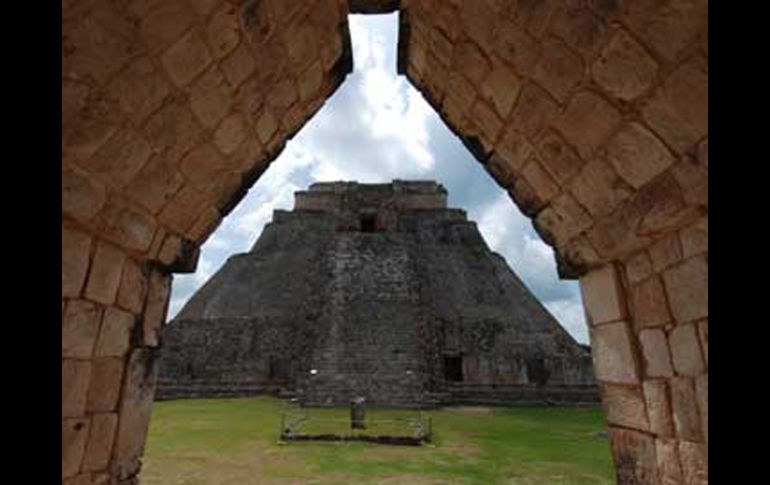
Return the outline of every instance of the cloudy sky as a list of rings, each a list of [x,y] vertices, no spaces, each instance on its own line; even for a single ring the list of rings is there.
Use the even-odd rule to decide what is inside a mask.
[[[466,209],[469,219],[477,222],[480,231],[491,249],[502,255],[527,286],[578,341],[588,343],[587,334],[577,281],[559,281],[552,250],[536,235],[529,219],[520,213],[505,191],[501,190],[404,76],[396,75],[397,15],[351,15],[349,19],[354,58],[354,70],[338,90],[292,140],[203,247],[197,271],[189,275],[174,275],[169,318],[173,318],[193,293],[235,253],[248,251],[271,218],[274,209],[292,209],[294,193],[317,181],[355,180],[366,183],[382,183],[397,179],[437,180],[448,190],[450,206]]]

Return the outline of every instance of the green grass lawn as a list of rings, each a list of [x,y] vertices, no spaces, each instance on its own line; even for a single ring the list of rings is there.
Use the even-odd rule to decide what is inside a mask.
[[[144,485],[338,484],[610,484],[615,482],[607,439],[595,434],[606,429],[601,408],[535,408],[531,407],[487,408],[480,407],[448,408],[429,411],[433,425],[433,445],[419,447],[379,445],[366,443],[304,442],[278,443],[281,414],[295,408],[275,397],[234,399],[198,399],[154,403],[141,480]],[[347,419],[348,409],[310,410],[311,414]],[[369,418],[408,414],[412,411],[370,411]]]

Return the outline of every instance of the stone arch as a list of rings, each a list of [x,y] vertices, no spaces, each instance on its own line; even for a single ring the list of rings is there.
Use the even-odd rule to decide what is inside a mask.
[[[193,270],[198,248],[276,156],[284,144],[338,87],[352,67],[346,13],[401,10],[399,69],[417,87],[556,250],[561,277],[580,277],[620,483],[707,479],[707,201],[707,4],[705,0],[626,3],[614,1],[506,1],[246,0],[65,0],[62,4],[62,478],[64,483],[135,483],[152,403],[158,332],[166,314],[172,272]]]

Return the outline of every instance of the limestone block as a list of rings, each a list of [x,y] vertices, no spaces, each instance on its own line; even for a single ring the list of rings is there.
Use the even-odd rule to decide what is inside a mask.
[[[128,363],[123,386],[121,404],[119,412],[118,429],[110,466],[110,471],[119,479],[125,479],[136,475],[140,467],[140,459],[145,443],[155,388],[157,369],[156,349],[146,348],[137,348],[132,352]]]
[[[454,53],[453,66],[455,71],[465,76],[475,86],[480,86],[491,70],[491,65],[488,59],[479,49],[476,45],[470,42],[461,42],[454,46]]]
[[[708,74],[698,59],[682,65],[667,78],[665,82],[656,92],[653,98],[643,109],[643,116],[655,132],[661,136],[671,146],[680,153],[686,152],[702,138],[708,134]]]
[[[195,118],[189,107],[189,103],[183,99],[168,103],[150,117],[145,125],[144,130],[156,153],[161,154],[170,161],[174,161],[180,158],[192,148],[202,143],[205,138],[204,133]]]
[[[164,50],[180,37],[193,23],[193,15],[189,8],[184,2],[177,0],[167,0],[160,2],[153,2],[142,15],[140,29],[146,44],[152,52],[159,52]]]
[[[89,432],[90,419],[86,418],[62,419],[62,479],[68,478],[77,475],[82,461]]]
[[[90,473],[82,473],[75,476],[65,480],[62,483],[62,485],[94,485],[92,481]]]
[[[603,145],[606,140],[621,122],[622,118],[620,112],[602,97],[590,91],[583,90],[578,92],[571,97],[564,113],[556,122],[556,126],[570,143],[577,148],[579,155],[585,159],[589,159],[599,147]]]
[[[495,147],[495,151],[506,161],[509,168],[513,171],[517,171],[521,169],[532,153],[534,153],[534,148],[528,140],[520,134],[511,129],[507,129],[502,136],[500,140]]]
[[[245,43],[240,43],[234,51],[219,64],[227,80],[234,89],[238,87],[256,71],[256,62],[250,52]]]
[[[87,409],[90,412],[111,412],[117,409],[118,400],[123,372],[123,358],[97,358],[92,361],[91,379],[89,387]]]
[[[532,36],[539,37],[543,35],[554,12],[561,2],[554,0],[545,0],[547,1],[524,2],[520,2],[513,13],[515,22],[527,30]]]
[[[211,202],[210,194],[201,191],[199,187],[188,184],[175,194],[171,200],[161,212],[158,217],[161,222],[168,226],[168,228],[178,233],[185,235],[188,230],[200,214]]]
[[[694,382],[693,378],[685,377],[675,377],[670,380],[673,418],[677,435],[680,439],[699,442],[703,442],[703,436],[700,429],[700,417],[698,413]]]
[[[465,31],[471,39],[483,48],[488,48],[493,45],[494,37],[494,31],[489,27],[496,23],[497,16],[491,7],[488,2],[461,2],[458,14],[461,21],[465,27]]]
[[[213,54],[216,58],[221,59],[231,52],[238,44],[240,40],[240,30],[238,22],[238,11],[230,5],[224,4],[209,17],[206,27],[206,38]]]
[[[512,109],[521,88],[521,81],[513,71],[499,61],[492,64],[492,69],[481,86],[481,94],[492,103],[498,115],[505,121]],[[484,29],[491,32],[491,28]]]
[[[607,145],[607,157],[622,178],[637,189],[665,170],[673,164],[674,158],[665,146],[648,130],[638,123],[633,122],[624,126]]]
[[[688,204],[699,207],[708,208],[708,168],[698,162],[692,156],[684,156],[672,167],[671,171],[678,184],[682,187],[682,193],[684,201]]]
[[[608,423],[630,428],[646,431],[650,429],[650,425],[641,388],[634,386],[621,386],[609,384],[601,384],[603,405],[606,411],[606,416]]]
[[[702,32],[707,28],[708,13],[708,3],[700,1],[679,1],[659,3],[635,2],[626,9],[626,21],[645,44],[665,60],[672,61],[695,40],[698,34]]]
[[[141,57],[130,64],[120,75],[115,77],[108,87],[109,92],[117,99],[124,113],[138,126],[153,112],[160,107],[164,100],[171,93],[171,85],[163,75],[157,71],[149,57]]]
[[[678,447],[678,442],[674,439],[656,439],[655,444],[656,444],[657,460],[659,472],[659,476],[661,485],[678,485],[682,483],[682,472],[679,458]]]
[[[287,55],[290,67],[293,72],[298,73],[304,70],[314,61],[319,58],[319,34],[308,17],[305,17],[294,22],[285,32],[283,37],[286,47]]]
[[[249,135],[250,130],[243,117],[240,113],[235,113],[224,119],[214,133],[214,142],[221,152],[225,155],[229,155],[235,152],[245,137]]]
[[[708,373],[696,377],[695,382],[695,387],[699,413],[701,420],[701,430],[705,439],[706,445],[708,445]]]
[[[580,279],[580,285],[582,298],[590,325],[595,325],[620,320],[626,316],[625,303],[623,292],[616,269],[613,265],[607,265],[584,275]]]
[[[663,276],[667,294],[673,316],[679,322],[686,322],[708,316],[708,267],[707,256],[697,256],[689,259],[680,264],[665,271]]]
[[[559,193],[559,187],[551,177],[542,167],[539,161],[535,158],[531,158],[522,171],[522,177],[524,177],[535,192],[540,200],[546,203]]]
[[[652,262],[654,271],[658,273],[682,260],[682,249],[678,236],[675,234],[663,238],[651,245],[648,251]]]
[[[99,335],[96,345],[95,352],[95,357],[121,357],[125,355],[129,347],[131,335],[135,321],[134,315],[114,307],[110,307],[105,310]]]
[[[88,361],[83,361],[68,359],[62,359],[62,418],[70,418],[81,417],[85,414],[87,396],[91,370],[91,363]]]
[[[444,34],[440,29],[433,29],[430,33],[429,43],[431,51],[434,53],[437,59],[443,66],[448,68],[451,67],[453,47],[452,43]]]
[[[63,165],[61,174],[62,178],[62,213],[81,221],[87,221],[93,217],[105,203],[106,197],[104,185],[96,180],[88,176],[88,174],[74,166],[65,168]]]
[[[172,163],[167,157],[159,156],[153,156],[133,179],[126,188],[126,194],[153,214],[158,213],[173,195],[184,184],[184,178],[178,170],[176,160]]]
[[[472,106],[476,96],[476,92],[474,87],[465,76],[457,72],[452,71],[449,75],[448,84],[448,91],[447,96],[452,97],[455,101],[461,112],[469,112],[471,106]]]
[[[543,50],[539,61],[534,70],[533,76],[535,80],[560,102],[566,101],[573,88],[579,83],[583,76],[584,66],[582,59],[568,48],[563,42],[551,37],[543,41]]]
[[[486,145],[491,145],[495,142],[503,127],[503,123],[492,108],[486,103],[478,98],[471,109],[470,117],[480,130],[482,135],[485,139]]]
[[[649,327],[658,327],[663,326],[671,321],[671,317],[666,300],[664,287],[659,277],[654,276],[632,287],[631,294],[632,294],[634,327],[638,329]]]
[[[134,314],[139,314],[143,307],[144,299],[146,292],[146,286],[147,280],[140,264],[129,258],[125,261],[119,289],[117,297],[117,305]]]
[[[596,376],[599,381],[615,383],[639,384],[638,365],[631,342],[631,336],[626,322],[622,321],[590,328],[593,361]]]
[[[89,263],[89,256],[91,244],[91,237],[87,234],[74,229],[62,226],[61,241],[62,239],[62,297],[70,297],[74,298],[78,297],[85,281]]]
[[[182,87],[186,86],[212,62],[212,57],[210,52],[200,33],[197,29],[192,29],[182,37],[164,53],[161,59],[163,65],[172,80],[177,86]]]
[[[629,101],[638,97],[647,91],[655,83],[657,72],[657,63],[633,37],[623,30],[619,29],[613,33],[609,42],[592,66],[592,74],[595,81],[610,94],[621,99]]]
[[[645,375],[651,377],[669,377],[673,376],[673,370],[670,353],[665,333],[660,329],[645,329],[640,332],[639,337],[642,353],[645,365]]]
[[[96,225],[104,235],[129,250],[146,251],[150,245],[158,223],[149,215],[134,205],[130,205],[111,197],[105,206],[96,217]]]
[[[99,307],[90,302],[81,300],[71,300],[66,307],[63,319],[62,332],[62,357],[86,359],[92,356],[95,343],[98,334],[102,311]]]
[[[625,263],[626,276],[630,284],[635,284],[649,277],[652,273],[652,263],[646,251],[640,251],[628,259]]]
[[[684,483],[696,485],[708,485],[708,452],[705,444],[687,441],[679,441],[679,454],[681,462],[684,479]]]
[[[104,144],[89,160],[83,163],[83,167],[91,174],[104,183],[116,187],[122,188],[135,176],[150,157],[152,153],[151,147],[145,138],[138,132],[130,128],[126,128],[119,131]]]
[[[213,145],[208,143],[199,146],[190,151],[181,161],[180,166],[182,172],[188,181],[195,184],[211,183],[218,173],[227,168],[226,160],[216,149]],[[226,132],[229,127],[224,127],[224,132],[220,141],[226,146],[233,141],[227,139],[228,134]],[[242,117],[233,120],[235,123],[242,122]]]
[[[665,380],[645,380],[643,383],[644,398],[647,405],[647,410],[650,422],[650,431],[662,438],[675,438],[668,388]]]
[[[222,221],[222,217],[219,211],[213,207],[209,207],[193,225],[188,233],[191,240],[198,244],[202,244],[207,237],[214,232],[221,222]]]
[[[682,248],[682,253],[684,258],[688,258],[695,255],[706,253],[708,250],[708,216],[705,216],[694,223],[690,226],[679,232]]]
[[[579,156],[574,148],[565,142],[563,138],[558,133],[553,130],[548,130],[536,141],[537,149],[544,166],[559,184],[563,185],[579,172],[583,165],[583,161]]]
[[[126,258],[125,253],[117,247],[112,245],[100,242],[97,246],[91,268],[85,293],[85,297],[96,302],[106,305],[111,305],[115,300],[120,282],[124,263]]]
[[[703,359],[701,355],[700,347],[696,333],[696,324],[687,324],[685,325],[676,325],[669,335],[669,345],[671,350],[674,367],[678,374],[682,375],[695,376],[702,374],[705,370]]]
[[[270,107],[273,108],[275,113],[283,113],[298,100],[298,94],[293,79],[287,78],[277,83],[268,90],[265,100],[266,104]]]
[[[521,74],[528,77],[532,76],[535,67],[539,59],[541,47],[540,43],[534,39],[522,28],[510,21],[500,21],[501,26],[497,33],[495,40],[495,52],[498,56],[507,61]]]
[[[199,122],[206,128],[213,128],[227,115],[233,104],[232,92],[220,70],[213,66],[197,79],[191,87],[190,102],[190,107]],[[242,97],[239,104],[246,106],[248,110],[252,109],[251,100]],[[261,97],[261,91],[256,91]],[[263,99],[259,97],[260,105]],[[249,90],[250,95],[253,90]],[[224,62],[223,66],[228,64]]]
[[[543,230],[551,235],[553,242],[560,246],[590,227],[593,221],[590,216],[575,200],[569,192],[563,192],[556,197],[546,209],[539,213],[535,221],[535,228],[539,231],[541,235]]]
[[[548,126],[553,122],[560,108],[557,103],[546,90],[534,83],[528,82],[523,87],[514,108],[510,121],[512,128],[532,139],[536,137]]]
[[[566,2],[553,16],[550,23],[549,31],[564,40],[574,49],[587,57],[593,57],[607,37],[607,26],[604,20],[595,14],[590,9],[575,3]]]
[[[82,470],[93,471],[107,468],[117,427],[117,413],[92,414],[89,436],[82,465]]]
[[[621,203],[630,197],[633,193],[633,189],[629,186],[617,175],[612,167],[604,161],[599,159],[594,159],[583,166],[580,172],[569,185],[572,193],[579,202],[595,217],[601,217],[609,214]]]
[[[655,483],[657,476],[657,465],[655,443],[654,438],[644,433],[610,426],[609,430],[610,444],[615,462],[617,482],[621,484],[630,483]]]
[[[326,93],[319,93],[319,91],[322,87],[324,76],[324,72],[320,61],[314,63],[305,71],[301,75],[298,81],[298,87],[300,98],[303,102],[313,99],[319,96],[322,96]]]
[[[154,347],[158,346],[160,331],[165,319],[170,292],[171,279],[169,275],[165,275],[158,271],[154,271],[150,276],[147,299],[145,305],[143,325],[142,340],[143,345]]]

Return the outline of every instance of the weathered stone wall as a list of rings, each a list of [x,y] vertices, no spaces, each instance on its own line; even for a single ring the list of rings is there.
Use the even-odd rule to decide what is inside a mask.
[[[597,401],[589,351],[576,343],[541,306],[500,257],[489,251],[474,223],[467,221],[462,211],[445,208],[446,192],[434,183],[397,182],[393,184],[363,185],[352,183],[316,184],[310,190],[297,193],[294,212],[278,211],[250,253],[234,256],[185,306],[176,321],[165,329],[158,395],[161,399],[184,395],[223,394],[224,380],[238,383],[232,393],[295,392],[305,405],[346,405],[352,397],[361,395],[374,405],[419,406],[460,401],[507,403],[557,401],[568,403]],[[445,355],[462,356],[463,383],[452,384],[445,379]],[[360,217],[384,218],[393,217],[391,223],[372,226],[373,232],[361,232]],[[281,359],[291,372],[278,383],[271,374],[270,365]]]
[[[349,2],[282,0],[233,2],[221,0],[65,0],[62,4],[62,477],[63,483],[135,483],[149,415],[157,330],[165,316],[172,272],[193,270],[198,247],[258,177],[289,136],[326,99],[351,65],[345,16]],[[555,249],[562,277],[579,277],[608,265],[618,272],[637,253],[648,254],[657,243],[675,236],[707,246],[708,138],[707,0],[613,1],[402,1],[399,67],[427,97],[517,203]],[[699,440],[678,439],[655,448],[652,434],[640,428],[638,438],[616,438],[620,483],[656,483],[660,477],[685,473],[696,482],[707,474]],[[676,275],[682,288],[702,288],[706,256]],[[662,272],[667,303],[703,305],[701,295],[689,291],[672,298]],[[706,407],[679,398],[676,412],[697,415],[707,429]],[[674,378],[694,379],[699,400],[705,403],[707,372],[687,377],[674,369]],[[390,8],[395,2],[350,0],[359,12]],[[632,305],[631,286],[622,286],[617,293],[624,306]],[[641,332],[628,332],[629,347],[642,349]],[[607,401],[608,409],[635,409],[627,400]],[[634,315],[625,312],[624,327],[635,328]],[[697,321],[699,344],[706,333],[704,321]],[[674,336],[676,346],[691,340],[686,333]],[[654,365],[664,366],[662,353],[651,353]],[[591,305],[600,305],[616,297],[599,295]],[[647,367],[637,370],[640,380],[648,379]]]

